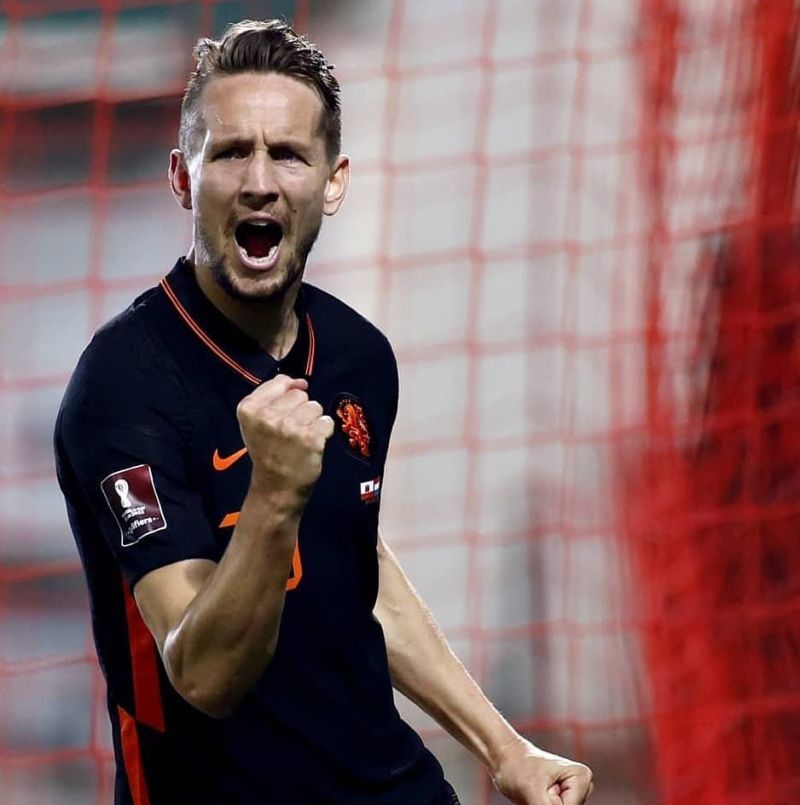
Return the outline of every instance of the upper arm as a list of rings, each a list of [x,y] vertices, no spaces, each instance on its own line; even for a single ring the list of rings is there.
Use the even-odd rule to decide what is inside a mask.
[[[187,609],[213,573],[216,563],[206,559],[188,559],[170,564],[156,569],[143,576],[134,587],[133,594],[143,619],[154,638],[162,655],[169,635],[177,629]]]
[[[192,432],[186,418],[187,403],[178,385],[163,366],[156,364],[150,351],[129,333],[127,338],[101,338],[84,354],[66,392],[55,428],[55,452],[59,480],[66,499],[71,525],[83,553],[110,553],[131,589],[146,575],[159,568],[188,559],[218,560],[220,553],[214,530],[206,515],[191,448]]]
[[[206,516],[200,491],[192,480],[188,452],[177,435],[166,427],[147,431],[136,423],[111,423],[68,411],[62,418],[59,433],[57,456],[60,478],[76,538],[85,550],[98,551],[97,541],[104,541],[129,586],[133,588],[147,575],[156,570],[186,560],[219,560],[220,552],[212,525]]]

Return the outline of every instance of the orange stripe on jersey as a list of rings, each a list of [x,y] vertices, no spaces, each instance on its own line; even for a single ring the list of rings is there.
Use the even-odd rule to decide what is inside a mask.
[[[295,589],[299,584],[302,578],[303,570],[300,549],[298,540],[295,544],[292,560],[292,571],[290,576],[287,580],[285,589],[288,591]],[[236,525],[240,518],[240,512],[232,512],[225,515],[218,527],[223,528],[231,527]]]
[[[298,586],[302,578],[303,573],[302,562],[299,547],[299,542],[296,542],[292,559],[292,574],[287,580],[285,589],[288,591],[293,590]]]
[[[131,794],[133,805],[150,805],[148,790],[142,760],[139,742],[137,723],[135,719],[122,708],[118,706],[121,746],[124,766]]]
[[[221,528],[225,528],[235,526],[238,522],[240,516],[240,512],[233,512],[225,515],[218,527]]]
[[[156,644],[142,618],[135,601],[126,584],[123,583],[134,695],[135,716],[137,721],[161,732],[165,732],[165,723],[162,703]]]
[[[189,327],[198,337],[213,353],[246,379],[255,385],[259,385],[261,380],[246,370],[229,356],[211,340],[189,314],[179,300],[165,277],[160,283],[168,298]]]
[[[308,355],[305,373],[308,377],[312,374],[314,366],[315,354],[315,334],[310,316],[306,313],[306,319],[308,331],[309,339]]]

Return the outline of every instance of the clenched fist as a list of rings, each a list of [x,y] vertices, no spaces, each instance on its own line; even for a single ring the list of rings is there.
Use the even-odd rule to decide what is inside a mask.
[[[593,791],[592,772],[587,766],[542,750],[523,738],[519,737],[507,745],[491,773],[496,787],[508,800],[516,805],[584,805]]]
[[[307,381],[280,374],[264,383],[240,401],[236,410],[241,432],[253,464],[252,485],[273,495],[282,496],[299,507],[303,506],[321,472],[323,451],[326,441],[333,434],[334,424],[331,418],[323,414],[323,408],[318,402],[310,400],[307,393]]]

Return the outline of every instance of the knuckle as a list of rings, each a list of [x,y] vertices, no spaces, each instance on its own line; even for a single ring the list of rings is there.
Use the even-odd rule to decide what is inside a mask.
[[[283,374],[279,374],[274,377],[260,386],[259,389],[262,389],[273,397],[282,393],[284,393],[291,383],[291,378]]]
[[[316,431],[315,424],[313,422],[303,425],[303,438],[305,443],[311,446],[316,442]]]
[[[288,404],[296,406],[301,405],[307,398],[304,391],[297,389],[289,389],[284,392],[282,399],[282,404]]]
[[[321,453],[324,448],[325,440],[313,423],[307,427],[304,441],[308,448],[315,453]]]
[[[283,422],[277,412],[270,408],[265,408],[260,412],[259,419],[262,424],[263,425],[273,430],[281,430]]]
[[[282,436],[290,439],[295,437],[297,429],[295,424],[290,417],[282,417],[275,415],[272,424],[275,430]]]

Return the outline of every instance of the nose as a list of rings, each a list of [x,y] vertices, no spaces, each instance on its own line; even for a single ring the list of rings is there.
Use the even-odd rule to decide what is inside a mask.
[[[242,202],[247,206],[253,208],[261,208],[268,204],[275,202],[278,198],[278,187],[273,164],[268,154],[260,149],[253,153],[243,177],[241,192]]]

